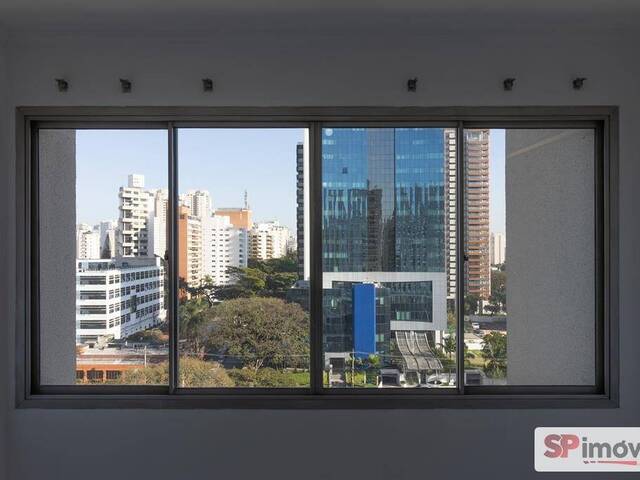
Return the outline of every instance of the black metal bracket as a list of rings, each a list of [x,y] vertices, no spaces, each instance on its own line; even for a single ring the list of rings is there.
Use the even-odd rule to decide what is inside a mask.
[[[67,80],[60,78],[56,78],[55,81],[56,81],[57,87],[60,92],[64,92],[68,91],[69,87],[69,84]]]
[[[412,78],[407,80],[407,91],[412,92],[416,92],[417,90],[417,83],[418,79],[416,78]]]
[[[573,89],[578,90],[582,89],[586,80],[586,78],[584,77],[576,77],[572,82]]]
[[[130,80],[121,78],[118,80],[120,81],[121,89],[122,93],[130,93],[132,89],[132,83]]]
[[[513,90],[515,83],[516,79],[514,78],[505,78],[503,82],[503,87],[505,91],[509,91]]]
[[[214,91],[213,90],[213,80],[210,78],[204,78],[202,79],[203,91],[208,92]]]

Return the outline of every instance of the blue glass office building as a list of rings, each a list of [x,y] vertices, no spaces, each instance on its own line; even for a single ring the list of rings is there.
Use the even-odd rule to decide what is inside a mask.
[[[433,321],[433,283],[427,273],[445,274],[445,160],[444,129],[434,128],[324,128],[322,135],[324,311],[325,352],[355,351],[361,356],[371,353],[387,354],[391,350],[392,330],[397,329],[412,329],[411,325],[427,325]],[[370,341],[362,342],[358,332],[366,332],[366,338],[375,337],[375,351],[359,351],[365,344],[369,350],[374,348]],[[357,284],[373,284],[374,289],[357,289]]]

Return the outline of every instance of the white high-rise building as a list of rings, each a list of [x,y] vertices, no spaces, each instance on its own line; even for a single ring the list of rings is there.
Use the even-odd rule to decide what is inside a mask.
[[[148,224],[149,250],[148,248],[149,256],[156,256],[164,258],[167,250],[167,221],[168,199],[168,194],[167,190],[163,189],[155,191],[154,203],[154,207],[153,211],[149,213]]]
[[[445,179],[445,267],[447,279],[447,298],[451,300],[455,299],[457,286],[456,279],[457,275],[456,256],[457,227],[456,222],[457,163],[456,140],[456,129],[444,129]]]
[[[144,188],[145,184],[145,180],[144,175],[140,174],[130,174],[128,177],[128,186],[134,188]]]
[[[116,253],[117,226],[117,222],[113,221],[103,221],[99,223],[100,241],[100,258],[111,258],[115,257]]]
[[[155,191],[154,206],[154,215],[159,218],[164,222],[167,223],[168,207],[168,189],[160,189]]]
[[[99,259],[101,250],[100,247],[100,232],[87,224],[79,224],[76,228],[76,257],[79,259]]]
[[[117,254],[124,257],[141,256],[153,256],[158,252],[162,252],[160,256],[164,256],[164,250],[158,240],[154,246],[153,237],[154,231],[162,236],[166,235],[161,225],[155,225],[155,229],[151,231],[156,209],[158,190],[145,190],[144,185],[144,175],[132,174],[128,178],[128,186],[119,188],[119,213],[117,243]]]
[[[506,238],[505,234],[501,233],[491,233],[491,265],[499,265],[505,263],[506,255]]]
[[[297,243],[297,239],[295,235],[295,233],[290,233],[290,234],[287,240],[287,246],[286,244],[287,254],[289,254],[296,253]]]
[[[246,230],[234,227],[228,216],[213,216],[202,219],[202,277],[210,277],[215,285],[225,285],[230,283],[232,279],[227,271],[228,267],[246,267],[248,252],[248,235]]]
[[[190,190],[185,194],[181,195],[180,200],[183,206],[189,207],[192,216],[201,219],[210,217],[213,210],[212,200],[209,192],[205,190]]]
[[[285,257],[290,239],[290,233],[288,228],[275,221],[254,224],[249,233],[249,257],[254,259],[263,260]]]
[[[112,336],[116,339],[124,338],[139,331],[147,329],[159,324],[166,319],[166,311],[164,307],[164,273],[161,259],[119,257],[114,259],[80,260],[77,265],[76,282],[76,342],[81,343],[97,340],[100,336]]]
[[[203,242],[202,235],[202,220],[198,218],[191,216],[189,207],[184,206],[180,206],[178,214],[178,272],[179,278],[183,279],[190,287],[195,287],[201,284],[203,274],[202,257]]]

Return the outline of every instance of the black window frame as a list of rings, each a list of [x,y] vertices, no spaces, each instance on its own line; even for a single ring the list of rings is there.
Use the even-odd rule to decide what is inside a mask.
[[[572,107],[269,107],[249,108],[223,107],[17,107],[16,112],[16,177],[17,237],[16,406],[24,408],[457,408],[617,408],[619,400],[618,301],[618,109],[614,106]],[[457,386],[451,389],[330,389],[323,387],[322,314],[322,175],[321,134],[323,126],[357,126],[431,126],[456,128],[457,142],[467,128],[589,128],[595,130],[595,171],[596,323],[596,384],[592,386],[464,386],[463,335],[457,335]],[[307,388],[197,388],[176,388],[178,350],[177,345],[177,212],[178,199],[177,130],[190,127],[217,128],[308,128],[310,143],[310,281],[311,351],[310,366],[311,386]],[[169,220],[169,301],[167,307],[170,326],[170,384],[165,386],[85,385],[51,386],[39,384],[39,336],[38,129],[101,129],[166,129],[168,141]],[[457,213],[464,201],[463,176],[463,148],[457,148]],[[462,216],[458,215],[457,279],[462,279],[463,257]],[[457,288],[457,331],[463,331],[463,292]]]

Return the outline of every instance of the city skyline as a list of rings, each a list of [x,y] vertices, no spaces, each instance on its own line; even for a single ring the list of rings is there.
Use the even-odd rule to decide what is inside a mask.
[[[189,190],[207,190],[211,194],[214,208],[243,207],[245,189],[256,222],[278,221],[294,233],[296,229],[296,145],[304,139],[304,129],[272,129],[183,129],[179,131],[179,154],[181,161],[179,190],[181,194]],[[167,151],[166,132],[161,130],[77,130],[76,135],[76,224],[98,225],[101,221],[118,219],[118,188],[126,184],[128,174],[138,173],[145,176],[146,189],[168,188],[166,163]],[[505,234],[505,131],[501,129],[490,130],[490,232]],[[217,162],[207,165],[204,158],[225,158],[225,166],[234,165],[225,170],[225,181],[215,183]],[[279,180],[289,176],[288,181],[278,181],[278,188],[271,190],[261,181],[266,175],[277,173]],[[274,156],[283,158],[283,162],[271,162]],[[210,171],[209,175],[199,173],[203,170]],[[120,158],[120,162],[114,162],[112,158]],[[96,165],[101,167],[96,173]]]
[[[326,128],[322,129],[323,241],[323,306],[326,326],[324,364],[340,363],[355,351],[360,358],[380,354],[386,367],[394,367],[393,344],[399,349],[405,371],[421,385],[428,371],[444,369],[433,349],[445,340],[448,322],[448,285],[458,281],[447,264],[452,238],[445,230],[451,225],[449,208],[455,204],[456,155],[460,148],[465,150],[465,187],[470,192],[465,203],[465,247],[470,258],[464,279],[470,293],[487,300],[491,292],[490,253],[494,230],[501,230],[505,219],[499,207],[491,217],[489,204],[504,203],[504,132],[492,131],[496,139],[490,146],[490,130],[466,129],[463,144],[455,141],[455,129],[434,128]],[[182,130],[178,136],[180,214],[178,218],[180,298],[187,301],[207,284],[220,291],[235,292],[237,279],[232,269],[246,269],[250,258],[261,261],[282,258],[291,251],[291,232],[301,230],[301,222],[309,218],[300,203],[308,190],[306,155],[301,157],[301,138],[279,139],[281,154],[290,158],[267,173],[259,171],[272,158],[259,151],[262,135],[272,136],[275,130],[208,130]],[[91,192],[91,199],[105,206],[87,178],[98,179],[107,197],[116,198],[119,204],[115,248],[110,248],[112,223],[102,221],[101,227],[80,229],[76,232],[78,259],[87,259],[87,270],[108,269],[103,279],[94,279],[89,273],[84,281],[105,284],[105,293],[93,293],[86,282],[79,292],[84,302],[77,303],[78,339],[100,342],[100,331],[118,338],[158,325],[163,313],[162,304],[145,306],[138,318],[136,302],[156,302],[162,293],[152,292],[127,298],[127,288],[109,288],[123,278],[116,263],[132,256],[162,262],[166,251],[167,211],[166,173],[159,172],[149,155],[161,155],[158,151],[142,149],[167,143],[151,132],[142,143],[137,132],[126,139],[138,147],[127,154],[107,148],[91,147],[121,160],[104,164],[106,173],[78,169],[78,211],[86,206],[82,197]],[[257,210],[247,199],[248,186],[256,179],[268,202],[259,201]],[[286,291],[286,298],[305,306],[305,281]],[[78,139],[78,163],[91,163],[87,136]],[[241,202],[222,203],[223,193],[242,198]],[[290,212],[297,222],[295,230],[283,218]],[[297,264],[298,280],[308,279],[308,273]],[[107,132],[104,142],[127,132]],[[259,218],[266,212],[279,212],[267,218]],[[296,280],[290,274],[277,282]],[[292,195],[282,183],[296,189]],[[116,182],[108,193],[111,177]],[[128,181],[118,178],[126,172]]]
[[[304,139],[304,129],[270,129],[180,129],[178,135],[180,165],[179,178],[179,190],[181,194],[191,190],[207,190],[211,194],[214,208],[243,207],[245,190],[256,222],[278,221],[294,232],[296,224],[296,145]],[[166,131],[159,130],[77,130],[76,135],[76,224],[85,223],[93,225],[106,220],[118,219],[118,188],[126,184],[128,174],[141,174],[145,176],[145,189],[168,188]],[[264,182],[265,178],[272,178],[276,182]]]

